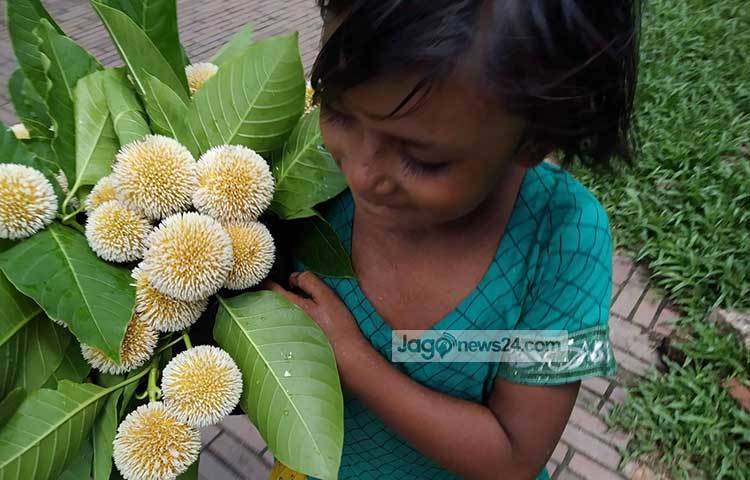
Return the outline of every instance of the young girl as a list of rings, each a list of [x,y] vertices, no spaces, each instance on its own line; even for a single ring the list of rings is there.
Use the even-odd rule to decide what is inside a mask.
[[[325,144],[343,172],[351,190],[334,200],[325,214],[352,255],[357,279],[320,278],[306,271],[290,276],[290,291],[277,285],[270,286],[301,307],[318,323],[331,341],[345,391],[345,434],[340,479],[545,479],[545,466],[565,428],[583,377],[613,375],[615,367],[607,326],[611,289],[611,239],[607,216],[595,198],[565,170],[543,160],[553,152],[599,166],[616,156],[628,157],[628,132],[636,75],[639,4],[633,0],[319,0],[324,19],[323,46],[311,75],[321,106],[321,128]],[[568,360],[556,363],[393,363],[391,332],[401,330],[567,330]]]

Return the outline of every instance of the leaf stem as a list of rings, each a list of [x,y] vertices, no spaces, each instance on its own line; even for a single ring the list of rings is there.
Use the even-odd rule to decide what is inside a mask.
[[[183,341],[182,337],[177,337],[177,338],[171,341],[160,348],[156,351],[154,355],[157,355],[161,353],[171,347]]]
[[[79,207],[78,209],[71,213],[62,217],[62,222],[65,223],[76,216],[83,211],[83,207]]]
[[[193,348],[192,345],[188,332],[188,330],[184,330],[182,333],[182,339],[185,343],[186,349],[190,349]]]
[[[85,235],[85,231],[84,227],[79,224],[75,219],[68,217],[64,217],[58,214],[58,218],[60,218],[62,224],[75,229],[76,230]]]
[[[115,391],[139,380],[145,376],[145,375],[151,371],[148,369],[144,369],[144,370],[133,376],[114,386],[109,388],[111,392]]]
[[[158,356],[154,355],[152,359],[151,366],[149,370],[148,387],[148,396],[150,402],[154,402],[158,400],[161,396],[161,391],[157,385],[158,371]]]

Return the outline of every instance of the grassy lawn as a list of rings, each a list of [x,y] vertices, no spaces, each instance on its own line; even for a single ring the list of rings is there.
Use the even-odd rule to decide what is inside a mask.
[[[719,384],[727,376],[750,380],[750,353],[732,339],[704,326],[706,312],[715,307],[750,309],[750,6],[747,0],[652,0],[645,4],[642,41],[642,57],[636,126],[639,145],[638,164],[605,178],[580,169],[575,173],[598,194],[610,214],[617,244],[647,263],[654,276],[653,282],[687,314],[687,322],[697,331],[695,340],[684,346],[688,361],[683,365],[671,365],[668,374],[654,375],[634,390],[624,406],[615,410],[611,421],[634,434],[628,455],[652,454],[674,478],[695,478],[696,470],[711,478],[750,479],[750,414],[741,410]]]

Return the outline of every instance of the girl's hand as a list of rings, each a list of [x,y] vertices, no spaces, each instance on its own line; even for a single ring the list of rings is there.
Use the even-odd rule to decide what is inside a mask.
[[[301,308],[320,326],[332,345],[340,370],[344,369],[347,359],[357,352],[361,353],[363,347],[370,347],[369,343],[364,337],[350,312],[334,291],[330,288],[312,272],[294,272],[290,277],[289,284],[304,293],[308,298],[292,292],[272,281],[266,281],[264,287],[283,296]]]

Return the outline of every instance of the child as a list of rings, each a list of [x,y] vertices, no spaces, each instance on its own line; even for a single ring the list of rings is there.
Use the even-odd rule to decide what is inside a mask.
[[[597,166],[629,153],[628,133],[636,75],[639,4],[632,0],[319,0],[324,19],[323,46],[311,75],[321,106],[321,128],[325,144],[344,174],[351,190],[334,200],[325,214],[352,255],[357,279],[319,278],[309,271],[290,276],[291,291],[274,284],[270,286],[303,308],[321,327],[332,343],[345,393],[345,435],[340,479],[547,479],[544,468],[567,423],[583,377],[613,375],[615,367],[607,326],[611,289],[611,238],[606,214],[591,193],[562,168],[543,160],[553,152]],[[564,330],[569,335],[567,360],[560,363],[392,363],[391,332],[401,330]]]

